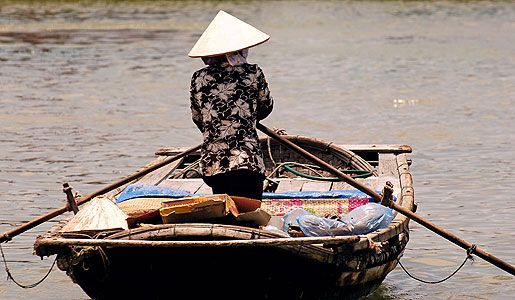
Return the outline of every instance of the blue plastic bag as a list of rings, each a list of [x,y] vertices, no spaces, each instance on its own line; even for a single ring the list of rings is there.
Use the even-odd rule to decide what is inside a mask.
[[[354,235],[365,234],[381,228],[387,227],[394,217],[393,212],[391,209],[376,203],[369,203],[355,209],[349,213],[340,215],[340,219],[332,219],[324,218],[312,215],[300,215],[297,217],[297,221],[304,234],[308,236],[326,236],[349,235]]]

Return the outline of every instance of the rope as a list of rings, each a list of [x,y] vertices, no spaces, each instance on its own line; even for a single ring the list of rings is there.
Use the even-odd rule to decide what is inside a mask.
[[[185,178],[186,178],[187,173],[192,171],[196,173],[199,177],[202,177],[202,175],[200,171],[198,169],[190,167],[191,168],[186,169],[183,173],[182,177]]]
[[[402,264],[399,259],[399,258],[396,259],[399,264],[406,274],[410,277],[414,279],[423,283],[430,284],[438,284],[443,282],[449,279],[455,275],[465,264],[470,258],[473,262],[474,260],[472,254],[475,250],[477,246],[476,245],[472,245],[468,250],[467,248],[467,255],[463,262],[458,266],[456,270],[446,277],[440,280],[434,281],[427,281],[417,277],[409,273],[405,267]]]
[[[277,168],[282,167],[287,170],[299,176],[310,179],[324,181],[343,181],[338,177],[323,177],[317,172],[311,168],[319,168],[316,166],[302,164],[292,163],[286,162],[288,163],[283,163]],[[371,176],[372,172],[364,170],[340,170],[341,172],[346,173],[357,173],[349,177],[356,178],[365,178]],[[291,163],[305,168],[315,172],[318,176],[314,176],[302,173],[295,170],[290,167]]]
[[[39,285],[40,284],[49,276],[55,265],[57,260],[57,255],[53,262],[49,270],[43,278],[36,282],[32,284],[26,285],[21,284],[15,280],[10,271],[7,265],[7,261],[6,261],[3,249],[0,243],[0,249],[5,268],[7,275],[7,280],[11,279],[16,285],[22,288],[26,289],[33,288]]]
[[[276,165],[276,163],[274,159],[273,158],[271,150],[271,145],[270,141],[271,139],[269,135],[267,138],[267,146],[269,157],[270,158],[273,165]]]

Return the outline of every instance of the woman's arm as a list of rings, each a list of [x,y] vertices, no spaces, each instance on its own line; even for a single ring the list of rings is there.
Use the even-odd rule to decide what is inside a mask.
[[[268,84],[265,78],[263,71],[258,66],[257,75],[258,92],[257,115],[257,121],[264,119],[272,112],[273,106],[273,99],[271,96],[268,86]]]
[[[202,117],[200,109],[197,104],[196,100],[199,92],[197,90],[196,92],[195,84],[196,72],[192,77],[190,85],[190,106],[192,114],[192,119],[195,124],[199,129],[202,133],[203,132],[202,119]]]

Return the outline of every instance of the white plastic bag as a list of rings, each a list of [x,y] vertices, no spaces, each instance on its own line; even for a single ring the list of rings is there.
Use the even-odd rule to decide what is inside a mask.
[[[305,210],[300,208],[296,208],[285,215],[281,218],[284,220],[283,227],[283,231],[288,233],[288,229],[290,225],[299,225],[297,219],[299,217],[305,215],[311,215],[310,213]]]
[[[297,221],[304,234],[308,236],[325,236],[348,235],[354,235],[365,234],[381,228],[386,228],[394,217],[393,212],[391,209],[376,203],[369,203],[355,209],[349,213],[340,215],[340,219],[331,219],[310,215],[299,215]]]

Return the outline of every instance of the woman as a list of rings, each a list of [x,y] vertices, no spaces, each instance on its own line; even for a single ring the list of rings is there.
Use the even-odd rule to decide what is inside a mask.
[[[246,59],[249,48],[267,41],[269,36],[221,10],[207,28],[190,52],[189,57],[201,57],[207,66],[193,74],[190,89],[190,100],[193,121],[203,134],[204,141],[201,151],[200,166],[204,181],[212,188],[213,194],[224,194],[247,197],[261,200],[265,168],[255,124],[269,115],[273,107],[273,100],[263,73],[260,67],[254,64],[247,64]]]

